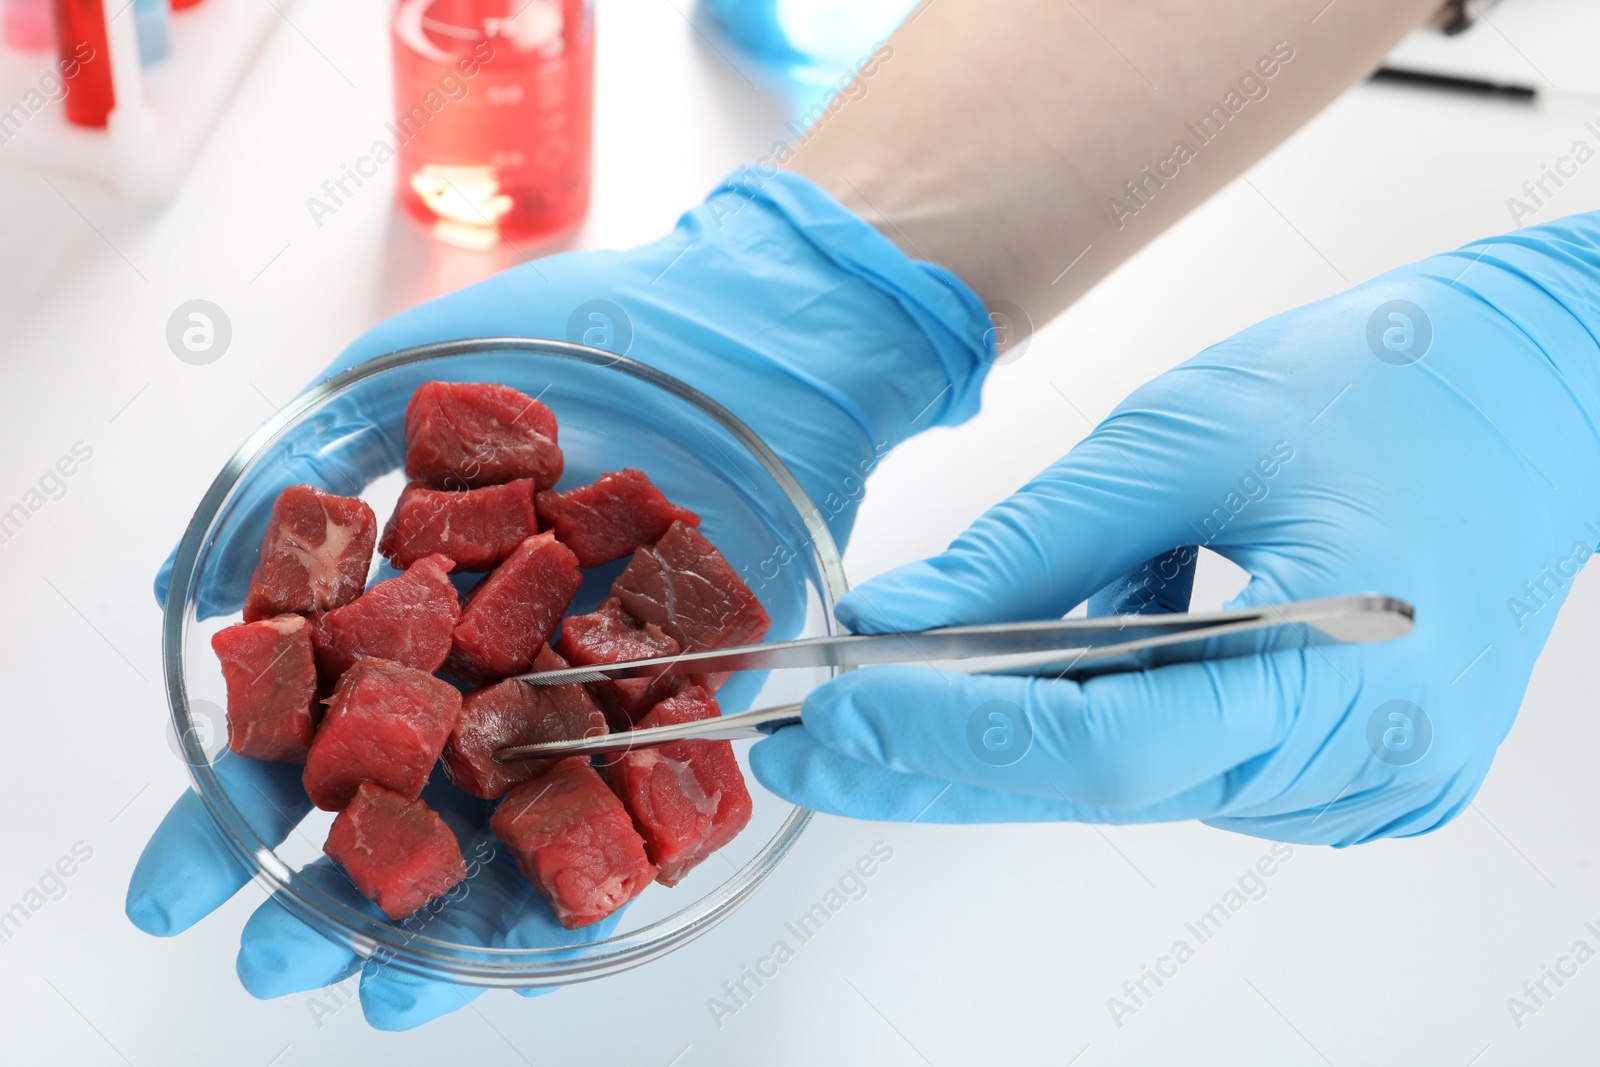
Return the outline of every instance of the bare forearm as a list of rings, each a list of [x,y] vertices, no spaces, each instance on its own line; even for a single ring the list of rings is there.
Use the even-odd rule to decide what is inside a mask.
[[[937,0],[923,6],[893,35],[886,54],[796,150],[787,166],[816,182],[912,255],[950,268],[988,301],[1013,301],[1038,324],[1053,316],[1173,222],[1253,164],[1374,66],[1401,35],[1424,20],[1436,0],[1307,0]]]

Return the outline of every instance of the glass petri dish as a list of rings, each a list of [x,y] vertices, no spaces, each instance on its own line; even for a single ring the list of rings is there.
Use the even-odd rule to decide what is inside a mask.
[[[791,473],[753,431],[711,399],[659,370],[601,350],[545,339],[487,338],[434,343],[377,357],[311,388],[256,431],[226,464],[197,507],[175,555],[163,619],[163,657],[172,726],[197,792],[238,861],[282,906],[322,935],[353,950],[366,964],[483,987],[540,988],[605,977],[660,957],[706,931],[751,897],[793,847],[811,814],[765,791],[748,772],[748,741],[735,744],[755,805],[750,823],[741,834],[672,889],[653,884],[618,915],[592,927],[566,932],[487,827],[492,806],[455,789],[437,767],[424,796],[455,830],[470,872],[463,886],[399,923],[385,919],[320,852],[333,814],[309,807],[295,767],[243,759],[225,748],[225,685],[209,637],[237,620],[275,497],[286,486],[301,483],[365,499],[382,520],[403,488],[404,408],[416,386],[432,380],[500,382],[540,398],[556,413],[566,462],[561,489],[628,465],[644,470],[668,497],[702,515],[701,530],[749,584],[774,620],[769,641],[834,633],[833,605],[846,589],[840,557],[821,516]],[[795,701],[835,672],[819,668],[735,675],[718,694],[724,711]],[[583,612],[598,604],[626,560],[590,571],[570,611]],[[368,580],[394,574],[380,558]],[[479,575],[451,576],[465,589]]]

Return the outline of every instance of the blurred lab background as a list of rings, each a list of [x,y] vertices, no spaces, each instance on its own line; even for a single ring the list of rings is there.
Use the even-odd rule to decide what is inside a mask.
[[[625,975],[530,1001],[497,993],[409,1035],[379,1034],[363,1025],[352,987],[257,1003],[233,979],[239,925],[262,897],[254,887],[181,938],[158,942],[123,920],[125,882],[145,838],[187,782],[162,702],[153,573],[226,456],[362,331],[396,311],[554,250],[629,246],[658,236],[726,172],[787,142],[914,5],[900,0],[7,0],[0,15],[0,511],[22,501],[28,522],[0,533],[0,628],[14,756],[0,798],[10,817],[0,860],[0,912],[32,894],[45,902],[0,941],[0,988],[8,1063],[319,1065],[380,1056],[388,1063],[898,1064],[1449,1063],[1585,1062],[1600,1035],[1600,968],[1579,971],[1533,1018],[1509,1015],[1505,1002],[1600,919],[1600,778],[1592,769],[1600,741],[1587,636],[1600,621],[1594,575],[1581,576],[1530,689],[1522,716],[1471,812],[1434,836],[1339,852],[1299,848],[1269,888],[1133,1017],[1114,1021],[1105,1004],[1263,855],[1267,844],[1189,824],[1127,828],[878,826],[820,818],[770,885],[733,918],[677,954]],[[1240,328],[1440,249],[1516,225],[1508,203],[1580,140],[1600,149],[1600,7],[1580,0],[1453,4],[1399,46],[1382,77],[1354,89],[1267,159],[1127,264],[991,375],[979,418],[908,442],[875,473],[845,563],[853,581],[939,550],[971,519],[1069,448],[1137,384]],[[706,1005],[879,840],[895,853],[866,890],[730,1019]],[[1600,207],[1600,165],[1582,168],[1541,205],[1540,219]],[[1243,576],[1208,556],[1195,606],[1219,605]],[[45,486],[40,474],[81,445],[92,457]],[[63,855],[76,858],[72,877],[41,881]],[[1325,0],[1309,0],[1307,38]]]

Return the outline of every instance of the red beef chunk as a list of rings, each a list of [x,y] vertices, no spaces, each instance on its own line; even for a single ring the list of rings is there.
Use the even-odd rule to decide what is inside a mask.
[[[549,488],[559,481],[563,468],[556,418],[546,405],[508,386],[485,383],[429,382],[418,388],[408,406],[405,421],[407,477],[441,489],[456,490],[490,485],[527,478],[536,482],[539,488]]]
[[[563,620],[557,650],[573,665],[584,666],[675,655],[681,650],[678,642],[655,624],[642,623],[627,613],[617,598],[611,596],[594,611],[584,615],[570,616]]]
[[[362,782],[350,804],[335,818],[323,851],[342,866],[362,895],[375,902],[390,920],[401,920],[463,881],[468,874],[458,842],[444,821],[423,800],[410,798],[369,782]]]
[[[228,746],[236,753],[258,759],[303,764],[314,734],[313,709],[318,682],[313,656],[311,623],[299,615],[284,615],[228,627],[212,636],[211,645],[219,658],[227,690]]]
[[[652,679],[619,679],[588,683],[587,688],[605,714],[612,729],[618,731],[629,730],[660,702],[683,691],[697,675],[670,675]]]
[[[713,852],[727,844],[746,826],[752,814],[752,800],[730,742],[691,740],[632,750],[614,759],[605,769],[605,778],[623,802],[645,842],[647,857],[660,869],[656,880],[671,887]],[[716,717],[721,713],[713,697],[700,686],[693,686],[658,704],[638,722],[638,730]]]
[[[629,468],[604,474],[593,483],[562,492],[542,491],[536,495],[536,507],[541,521],[576,553],[581,567],[593,567],[618,559],[658,540],[676,520],[698,526],[700,519],[697,513],[670,503],[642,471]]]
[[[631,616],[656,626],[679,642],[683,650],[694,651],[758,642],[770,628],[770,619],[757,598],[713,545],[694,529],[681,521],[675,522],[656,544],[639,549],[612,585],[611,593]],[[711,688],[720,686],[726,673],[700,677]]]
[[[522,541],[539,530],[533,502],[534,482],[525,479],[461,492],[438,491],[413,481],[404,489],[379,543],[379,552],[398,568],[406,568],[419,559],[435,553],[449,557],[461,571],[485,571],[507,558]]]
[[[318,666],[325,678],[335,680],[363,656],[378,657],[431,673],[440,668],[452,649],[453,631],[460,618],[459,598],[447,575],[455,564],[443,555],[430,555],[417,560],[401,575],[379,583],[351,603],[317,618],[313,636]]]
[[[491,830],[511,848],[522,873],[550,903],[559,922],[569,930],[594,924],[617,910],[648,886],[658,871],[646,858],[644,844],[625,809],[587,760],[578,757],[561,760],[544,775],[511,788],[491,818]]]
[[[678,642],[654,624],[641,623],[626,612],[617,598],[611,597],[592,613],[563,619],[557,649],[573,665],[582,666],[675,655],[679,650]],[[680,691],[689,681],[677,675],[663,675],[656,678],[624,679],[589,683],[589,690],[605,711],[614,729],[626,730],[660,701]]]
[[[355,599],[364,589],[372,557],[377,521],[369,506],[358,498],[336,496],[311,486],[299,485],[287,488],[277,497],[242,611],[246,623],[281,614],[313,614],[337,608]]]
[[[500,797],[515,784],[535,777],[548,769],[549,761],[529,760],[501,763],[494,760],[494,753],[503,747],[571,739],[607,733],[606,719],[582,685],[534,686],[513,679],[467,693],[461,716],[443,751],[444,768],[453,782],[464,791],[486,800]],[[569,664],[546,645],[535,658],[531,667],[536,671],[557,670]]]
[[[327,703],[328,709],[311,745],[302,779],[312,803],[325,810],[340,810],[348,804],[362,781],[371,781],[410,798],[418,797],[461,711],[461,695],[455,688],[426,672],[366,656],[345,672]]]
[[[548,531],[528,538],[497,568],[470,591],[454,633],[454,652],[445,670],[464,681],[488,681],[527,671],[539,649],[549,641],[582,581],[575,556]]]

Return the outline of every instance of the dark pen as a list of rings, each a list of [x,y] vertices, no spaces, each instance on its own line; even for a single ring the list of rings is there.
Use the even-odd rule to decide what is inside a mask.
[[[1371,74],[1369,81],[1396,84],[1487,97],[1493,97],[1531,103],[1537,101],[1541,94],[1540,90],[1529,85],[1497,82],[1486,79],[1460,76],[1383,65]]]

